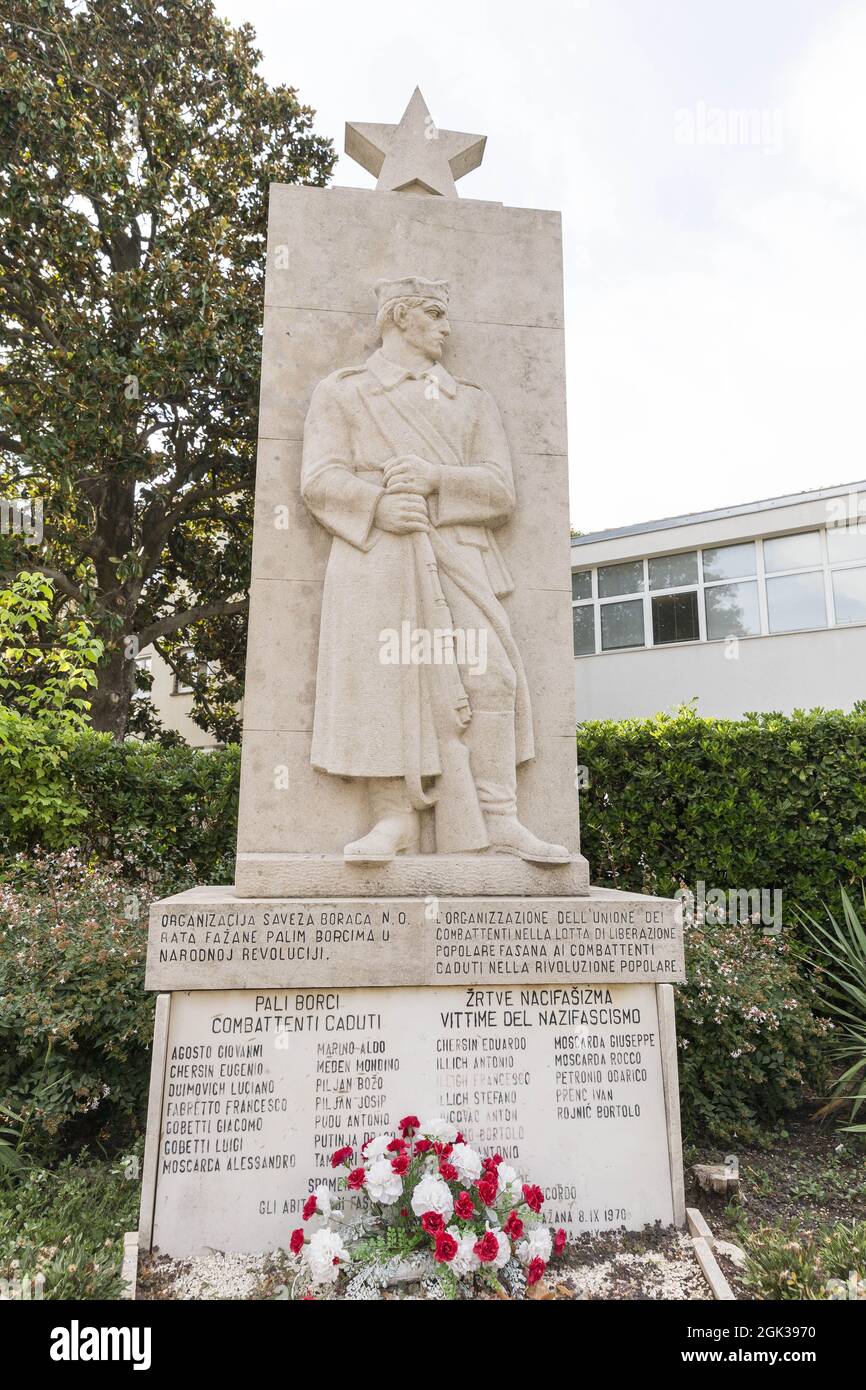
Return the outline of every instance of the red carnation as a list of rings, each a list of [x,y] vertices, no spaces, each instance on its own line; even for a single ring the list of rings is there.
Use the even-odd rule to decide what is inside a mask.
[[[351,1190],[360,1190],[364,1185],[366,1175],[364,1167],[358,1167],[350,1172],[347,1178],[347,1187]]]
[[[336,1168],[341,1165],[353,1155],[353,1148],[350,1146],[344,1146],[335,1151],[331,1158],[331,1164],[332,1168]]]
[[[445,1230],[445,1225],[443,1214],[431,1210],[422,1214],[421,1219],[422,1229],[429,1234],[434,1235]]]
[[[409,1208],[403,1207],[400,1212],[401,1217],[405,1218],[409,1218]]]
[[[527,1270],[527,1285],[533,1285],[540,1281],[545,1271],[546,1267],[544,1260],[539,1257],[536,1257],[531,1260]]]
[[[466,1144],[466,1140],[461,1131],[458,1131],[454,1141],[455,1144]]]
[[[405,1151],[406,1147],[406,1141],[402,1138],[394,1138],[387,1146],[386,1152],[390,1152],[401,1153]]]
[[[298,1228],[291,1232],[290,1241],[290,1249],[293,1254],[298,1254],[304,1246],[304,1233],[303,1228]]]
[[[523,1184],[522,1189],[523,1199],[529,1207],[534,1213],[539,1213],[542,1207],[544,1196],[542,1189],[537,1185],[531,1185]]]
[[[495,1172],[488,1171],[483,1174],[476,1184],[477,1190],[485,1206],[491,1206],[495,1201],[498,1190],[498,1178]]]
[[[399,1127],[404,1136],[408,1133],[413,1133],[420,1128],[420,1121],[418,1117],[414,1115],[409,1115],[399,1121]]]
[[[492,1161],[494,1165],[499,1166],[503,1161],[503,1156],[497,1152],[492,1157]]]
[[[454,1208],[455,1212],[459,1219],[466,1221],[471,1220],[475,1214],[475,1205],[469,1192],[464,1190],[458,1196],[455,1202]]]
[[[564,1229],[560,1228],[556,1230],[553,1241],[553,1253],[560,1256],[565,1246],[567,1237]]]
[[[523,1235],[524,1229],[524,1222],[517,1214],[516,1210],[512,1210],[503,1226],[504,1232],[515,1241],[519,1239]]]
[[[458,1244],[454,1237],[446,1231],[438,1231],[435,1237],[434,1260],[441,1262],[452,1262],[458,1250]]]
[[[459,1180],[459,1174],[457,1168],[449,1162],[444,1161],[439,1164],[439,1174],[445,1180],[451,1182]]]
[[[485,1172],[495,1172],[497,1165],[492,1157],[487,1157],[482,1159],[481,1164],[482,1170]]]
[[[420,1139],[415,1142],[415,1154],[423,1154],[432,1149],[433,1145],[431,1141],[427,1139]]]
[[[391,1163],[392,1169],[396,1175],[402,1176],[409,1169],[410,1161],[408,1155],[401,1153],[394,1158]]]
[[[433,1143],[434,1152],[441,1158],[448,1158],[452,1152],[454,1144],[437,1141]]]
[[[308,1220],[317,1212],[317,1199],[315,1195],[311,1195],[304,1203],[302,1214],[304,1221]]]
[[[474,1253],[482,1263],[489,1263],[494,1261],[499,1251],[499,1244],[498,1239],[492,1231],[487,1231],[473,1246]]]

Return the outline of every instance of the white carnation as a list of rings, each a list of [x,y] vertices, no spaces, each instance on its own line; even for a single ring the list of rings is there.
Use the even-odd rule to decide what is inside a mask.
[[[535,1258],[541,1258],[545,1263],[549,1262],[552,1252],[552,1239],[549,1228],[543,1225],[539,1225],[530,1230],[526,1239],[521,1242],[517,1250],[517,1254],[521,1263],[526,1266]]]
[[[511,1188],[513,1184],[517,1184],[518,1192],[520,1191],[520,1179],[516,1169],[505,1163],[501,1163],[498,1167],[499,1184],[501,1189]]]
[[[453,1214],[453,1201],[450,1190],[444,1180],[434,1174],[428,1174],[419,1181],[412,1196],[411,1207],[416,1216],[420,1217],[427,1211],[437,1212],[447,1219]]]
[[[499,1251],[494,1261],[495,1268],[501,1269],[509,1260],[512,1254],[511,1246],[508,1238],[501,1231],[496,1233],[499,1241]]]
[[[474,1234],[461,1236],[458,1240],[458,1249],[450,1266],[458,1276],[464,1276],[472,1273],[480,1267],[480,1261],[474,1252],[474,1248],[477,1238]]]
[[[421,1132],[432,1141],[440,1141],[444,1143],[452,1143],[456,1138],[458,1131],[456,1126],[440,1117],[437,1117],[421,1124]]]
[[[378,1158],[367,1171],[366,1187],[371,1200],[377,1203],[388,1205],[392,1204],[399,1199],[403,1191],[403,1180],[401,1176],[394,1172],[391,1160],[387,1158]]]
[[[468,1145],[464,1144],[455,1144],[447,1160],[456,1167],[461,1181],[465,1183],[470,1183],[475,1181],[480,1177],[482,1169],[481,1159],[477,1152]]]
[[[322,1186],[316,1189],[314,1194],[316,1198],[318,1213],[325,1218],[329,1218],[331,1211],[331,1194],[327,1187]]]
[[[338,1278],[340,1263],[349,1261],[350,1257],[339,1235],[326,1227],[313,1233],[303,1252],[309,1268],[312,1284],[333,1284]]]
[[[375,1137],[367,1144],[364,1150],[364,1159],[368,1164],[383,1157],[388,1151],[388,1145],[394,1140],[391,1135],[384,1134]]]

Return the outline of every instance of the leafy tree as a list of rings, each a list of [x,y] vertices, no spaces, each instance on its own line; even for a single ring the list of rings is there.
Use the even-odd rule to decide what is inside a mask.
[[[54,591],[50,582],[41,573],[21,573],[0,595],[0,759],[4,792],[0,809],[0,843],[37,837],[48,843],[62,842],[69,828],[77,825],[85,813],[69,788],[65,767],[75,735],[85,727],[90,706],[86,692],[97,683],[94,669],[102,654],[102,645],[83,618],[71,616],[56,623],[53,612]]]
[[[223,685],[203,681],[199,709],[229,735],[233,728],[226,705],[240,692],[250,542],[268,182],[325,184],[335,159],[332,144],[312,133],[313,114],[288,87],[269,88],[259,74],[251,26],[233,27],[215,15],[212,0],[9,0],[0,14],[0,495],[30,495],[44,500],[45,524],[39,567],[54,583],[58,599],[87,617],[106,646],[92,708],[92,724],[121,738],[127,728],[139,649],[160,642],[170,659],[190,624],[202,623],[206,656],[223,667]],[[0,564],[9,573],[33,563],[22,538],[4,538]]]

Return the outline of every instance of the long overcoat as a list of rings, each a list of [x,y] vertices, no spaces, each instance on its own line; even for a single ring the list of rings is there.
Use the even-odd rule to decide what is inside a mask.
[[[442,483],[427,505],[435,530],[431,538],[438,567],[471,598],[482,620],[502,643],[516,675],[516,763],[533,757],[531,714],[525,676],[500,599],[514,587],[493,533],[512,516],[515,499],[510,453],[497,406],[488,391],[452,376],[439,363],[418,376],[389,361],[379,349],[363,366],[340,370],[323,379],[314,392],[305,422],[301,490],[307,508],[333,537],[323,591],[311,762],[331,774],[354,777],[435,776],[441,771],[440,747],[430,702],[422,698],[409,709],[405,671],[382,660],[383,632],[401,632],[401,624],[420,620],[412,537],[394,535],[375,526],[375,509],[384,491],[383,468],[391,459],[411,453],[443,465]]]

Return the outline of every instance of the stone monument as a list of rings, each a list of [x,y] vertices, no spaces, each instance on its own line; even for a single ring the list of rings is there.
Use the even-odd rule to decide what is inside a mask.
[[[236,885],[195,889],[153,906],[146,986],[158,992],[140,1241],[180,1257],[210,1248],[254,1252],[285,1244],[307,1194],[331,1176],[329,1152],[391,1126],[407,1110],[442,1114],[546,1186],[550,1219],[572,1231],[684,1221],[672,983],[684,979],[681,925],[674,902],[594,888],[579,850],[565,413],[560,216],[457,198],[455,181],[481,162],[484,137],[436,129],[417,89],[399,126],[348,124],[345,149],[379,178],[376,191],[272,185]]]

